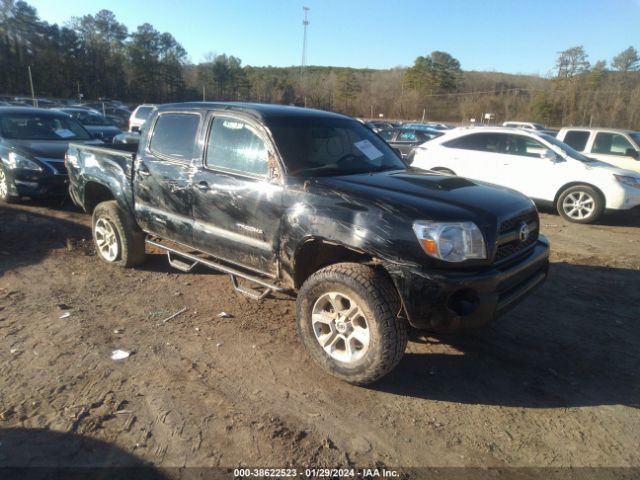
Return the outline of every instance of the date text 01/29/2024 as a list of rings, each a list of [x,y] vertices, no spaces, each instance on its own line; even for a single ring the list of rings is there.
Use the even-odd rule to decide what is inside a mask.
[[[299,470],[294,468],[240,468],[233,471],[234,478],[265,477],[275,477],[280,478],[291,477],[320,478],[388,478],[395,478],[399,476],[398,472],[394,470],[382,468],[364,468],[360,469],[352,468],[308,468]]]

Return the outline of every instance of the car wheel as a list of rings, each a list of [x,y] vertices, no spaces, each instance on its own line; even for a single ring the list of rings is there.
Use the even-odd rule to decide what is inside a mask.
[[[453,176],[457,175],[451,170],[447,168],[441,167],[437,167],[430,170],[440,173],[441,173],[452,176]]]
[[[14,196],[9,193],[10,187],[9,180],[4,170],[4,168],[0,167],[0,201],[7,203],[15,203],[18,201],[18,197]]]
[[[400,308],[399,298],[390,280],[379,271],[365,265],[350,263],[340,263],[323,268],[309,277],[300,289],[296,303],[298,336],[313,360],[328,373],[349,383],[361,385],[372,383],[382,377],[396,366],[402,357],[407,344],[407,330],[406,321],[398,316]]]
[[[556,206],[557,210],[562,217],[571,222],[584,224],[596,221],[601,215],[604,210],[604,200],[599,192],[593,188],[586,185],[577,185],[564,190],[557,199]]]
[[[101,260],[124,267],[129,267],[142,263],[145,258],[145,251],[144,234],[134,223],[130,216],[124,213],[115,201],[107,201],[97,205],[93,213],[92,224],[93,237],[97,253]]]

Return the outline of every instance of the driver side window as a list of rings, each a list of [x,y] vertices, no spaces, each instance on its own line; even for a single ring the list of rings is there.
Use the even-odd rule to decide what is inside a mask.
[[[249,123],[236,119],[220,117],[215,117],[210,128],[205,159],[205,165],[210,168],[227,170],[253,176],[268,176],[268,149],[263,140]]]

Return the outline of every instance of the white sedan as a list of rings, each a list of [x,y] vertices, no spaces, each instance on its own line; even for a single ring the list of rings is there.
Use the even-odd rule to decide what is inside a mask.
[[[512,188],[525,194],[538,203],[554,204],[561,216],[572,222],[583,223],[592,223],[606,210],[626,210],[640,205],[640,174],[618,168],[586,157],[552,136],[518,129],[497,127],[471,127],[455,129],[416,148],[412,166],[462,176]]]

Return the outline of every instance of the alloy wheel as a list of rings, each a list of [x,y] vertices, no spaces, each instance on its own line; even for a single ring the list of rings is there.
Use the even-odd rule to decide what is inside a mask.
[[[119,245],[117,235],[114,227],[108,220],[101,218],[96,221],[94,229],[96,244],[100,254],[106,261],[113,262],[118,258],[119,252]]]
[[[369,347],[370,339],[370,332],[367,321],[361,309],[355,301],[347,295],[336,292],[328,292],[317,299],[312,310],[312,326],[316,339],[325,352],[334,359],[347,364],[351,364],[361,359],[366,353]]]
[[[582,220],[588,218],[594,213],[595,207],[595,200],[590,194],[583,191],[575,191],[565,197],[562,203],[562,207],[565,214],[569,217],[575,220]]]

